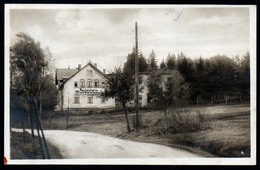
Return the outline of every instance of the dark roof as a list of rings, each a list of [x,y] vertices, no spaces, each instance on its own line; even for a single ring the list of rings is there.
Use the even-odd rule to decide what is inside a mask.
[[[100,74],[105,78],[107,78],[105,74],[96,67],[93,64],[89,62],[89,63],[79,70],[77,69],[56,69],[56,85],[58,80],[62,80],[65,79],[65,82],[64,83],[73,77],[80,71],[89,65]],[[74,71],[71,71],[72,70]]]
[[[57,81],[58,81],[69,78],[70,77],[76,73],[77,71],[78,73],[78,69],[56,69],[55,80],[56,78],[56,83],[57,85]]]

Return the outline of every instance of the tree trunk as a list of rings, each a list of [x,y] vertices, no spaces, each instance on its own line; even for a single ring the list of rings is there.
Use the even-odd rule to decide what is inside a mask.
[[[66,118],[66,128],[68,131],[68,125],[69,127],[68,123],[69,113],[69,108],[67,109]]]
[[[49,118],[48,116],[49,125],[49,129],[51,129],[51,112],[49,112]]]
[[[241,91],[239,91],[239,99],[241,105],[242,102]]]
[[[131,131],[129,122],[128,118],[127,109],[125,103],[122,102],[122,104],[123,106],[126,119],[127,126],[128,132],[129,134],[130,132]]]
[[[33,118],[32,107],[31,100],[31,96],[30,94],[29,101],[29,105],[30,109],[29,113],[30,121],[31,133],[33,139],[34,137],[34,133],[33,122]]]
[[[42,115],[42,92],[40,92],[40,115],[39,115],[41,119]]]
[[[166,118],[167,116],[166,104],[165,101],[162,101],[163,111]]]
[[[40,127],[40,128],[42,135],[44,144],[46,151],[48,160],[49,159],[51,159],[49,152],[47,143],[45,137],[42,126],[41,122],[39,118],[39,117],[38,115],[38,120]]]
[[[23,133],[25,133],[24,121],[22,117],[21,124],[22,122]]]
[[[43,160],[44,158],[45,160],[45,155],[42,142],[41,136],[39,130],[39,123],[37,117],[36,119],[36,125],[38,138],[40,147],[40,152]],[[37,104],[35,102],[35,98],[33,98],[34,100],[34,107],[36,112],[35,114],[36,118],[38,115],[38,111]]]
[[[43,140],[43,141],[47,155],[47,158],[50,159],[50,156],[47,144],[43,130],[40,118],[39,117],[38,110],[36,109],[36,111],[37,122],[39,125],[41,132]],[[35,97],[34,99],[35,109],[36,107],[37,109],[37,103]]]
[[[167,115],[167,110],[165,104],[163,107],[163,111],[165,115],[166,118]]]
[[[197,101],[197,107],[199,103],[199,98],[197,97],[196,103]]]
[[[212,96],[211,98],[211,104],[213,104],[214,103],[213,98]]]
[[[44,153],[42,141],[41,136],[39,130],[39,123],[38,120],[36,124],[38,137],[40,148],[40,152],[43,160],[44,158],[45,160],[45,153]]]
[[[225,104],[228,104],[228,97],[229,96],[225,95]]]

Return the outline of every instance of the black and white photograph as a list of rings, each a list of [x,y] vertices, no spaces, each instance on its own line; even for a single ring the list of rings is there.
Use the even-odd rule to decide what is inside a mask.
[[[5,4],[5,65],[4,156],[5,164],[92,164],[139,165],[256,165],[256,5],[128,5],[18,4]]]

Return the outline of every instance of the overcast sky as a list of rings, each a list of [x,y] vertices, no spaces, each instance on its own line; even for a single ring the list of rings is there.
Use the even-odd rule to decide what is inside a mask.
[[[139,49],[147,59],[152,50],[154,50],[159,62],[167,57],[168,53],[175,54],[182,52],[188,57],[192,58],[205,57],[209,57],[219,54],[224,54],[229,56],[236,55],[242,55],[250,50],[249,19],[249,8],[243,7],[237,8],[207,8],[203,7],[199,8],[181,8],[173,6],[142,8],[105,8],[101,6],[97,8],[83,8],[81,4],[77,9],[14,9],[10,10],[10,31],[11,45],[14,41],[16,32],[26,32],[33,37],[36,41],[40,41],[42,47],[48,46],[53,55],[56,60],[55,64],[57,68],[67,68],[69,64],[71,68],[76,68],[78,64],[84,65],[90,60],[99,64],[97,68],[111,70],[116,66],[122,66],[126,59],[127,54],[132,52],[135,42],[135,21],[138,22]]]

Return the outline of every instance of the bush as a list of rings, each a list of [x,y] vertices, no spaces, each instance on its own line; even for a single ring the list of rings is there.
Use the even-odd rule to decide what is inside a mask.
[[[209,114],[202,113],[201,111],[197,110],[194,112],[186,110],[173,110],[169,111],[166,117],[166,122],[167,126],[166,133],[172,133],[174,134],[179,133],[183,133],[194,132],[209,129],[211,128],[212,118]]]
[[[150,110],[161,110],[162,108],[161,104],[157,101],[152,101],[150,102],[144,106],[143,105],[143,109]]]
[[[138,121],[139,128],[146,128],[147,126],[146,122],[147,123],[146,121],[145,123],[143,116],[141,116],[141,114],[138,115],[139,119],[138,118],[139,123]],[[133,120],[132,122],[133,124],[132,125],[135,129],[136,127],[136,115],[134,115],[132,116]]]

